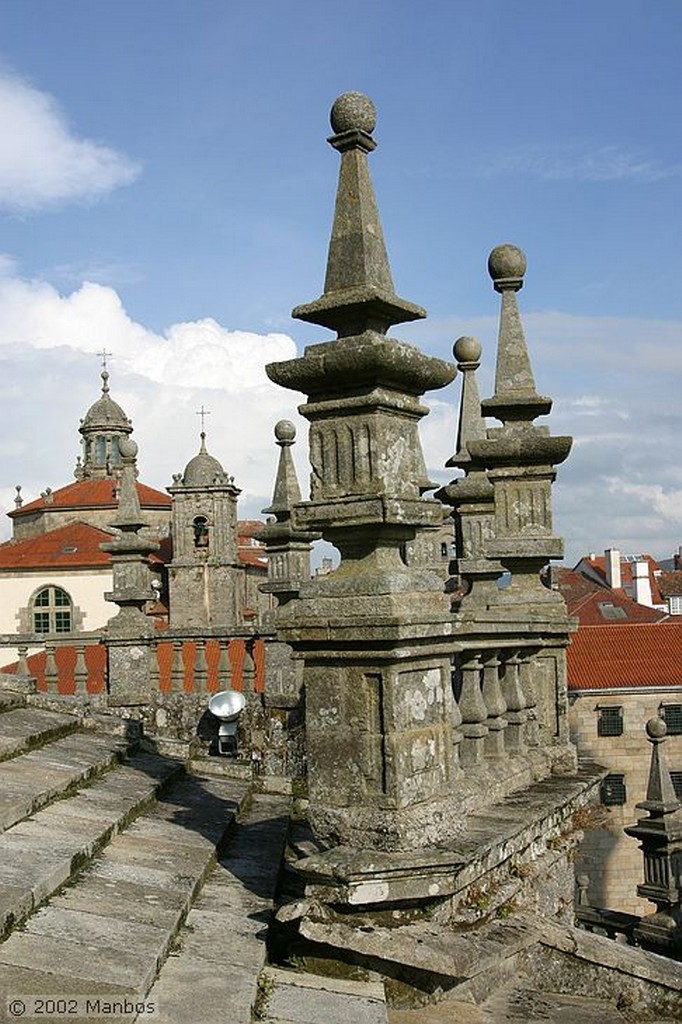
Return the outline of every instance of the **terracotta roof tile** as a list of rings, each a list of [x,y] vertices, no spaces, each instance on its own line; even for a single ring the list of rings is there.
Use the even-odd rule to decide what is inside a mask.
[[[668,618],[658,623],[643,623],[619,625],[581,626],[573,636],[567,654],[568,690],[601,689],[641,686],[658,686],[662,687],[682,685],[682,622]]]
[[[682,570],[662,571],[658,578],[659,587],[661,594],[665,597],[682,596]]]
[[[99,545],[105,541],[113,539],[110,533],[80,522],[75,522],[23,541],[9,541],[0,545],[0,569],[12,569],[23,570],[57,568],[82,568],[105,567],[110,564],[110,557],[108,553],[101,551]]]
[[[88,479],[74,482],[52,492],[49,503],[42,497],[9,512],[8,516],[14,519],[33,512],[55,509],[80,508],[117,507],[117,500],[115,496],[113,481],[109,479]],[[138,481],[136,485],[140,502],[143,508],[158,507],[170,509],[171,499],[169,495],[148,486]]]

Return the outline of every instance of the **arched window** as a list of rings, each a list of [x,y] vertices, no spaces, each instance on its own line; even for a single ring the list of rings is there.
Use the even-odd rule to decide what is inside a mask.
[[[72,629],[72,602],[66,591],[56,586],[49,586],[42,589],[35,595],[32,606],[33,618],[33,630],[37,633],[69,633]]]
[[[205,516],[201,515],[196,517],[193,521],[194,541],[195,547],[202,548],[207,548],[209,543],[209,530],[208,521]]]

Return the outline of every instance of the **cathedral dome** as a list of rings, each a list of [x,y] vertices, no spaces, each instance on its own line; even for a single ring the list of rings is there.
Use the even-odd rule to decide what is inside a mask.
[[[203,487],[210,486],[218,482],[223,482],[225,478],[225,472],[219,461],[208,453],[205,444],[205,435],[202,431],[200,452],[191,459],[185,468],[182,480],[184,487]]]
[[[82,434],[97,430],[112,430],[128,434],[132,432],[132,425],[124,411],[111,397],[109,392],[107,371],[103,371],[101,376],[103,381],[102,395],[90,408],[82,421],[80,430]]]

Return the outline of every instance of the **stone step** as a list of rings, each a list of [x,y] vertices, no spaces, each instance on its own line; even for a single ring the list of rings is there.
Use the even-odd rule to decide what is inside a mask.
[[[249,1024],[253,1005],[257,1002],[259,977],[266,958],[266,938],[289,821],[289,800],[284,796],[257,795],[232,835],[229,844],[199,895],[178,935],[175,952],[165,963],[147,998],[155,1007],[153,1019],[163,1024],[184,1024],[198,1019],[204,1024]]]
[[[26,705],[25,695],[11,691],[5,691],[0,689],[0,713],[4,713],[14,708],[23,707]]]
[[[378,982],[365,982],[317,976],[267,967],[259,978],[259,1001],[257,1005],[257,1018],[267,1024],[385,1024],[388,1020],[386,1003],[383,985]]]
[[[128,745],[120,739],[102,734],[73,733],[30,752],[0,763],[0,833],[58,798],[62,798],[94,777],[102,774],[124,758]]]
[[[79,730],[79,722],[74,716],[61,714],[37,708],[19,707],[5,711],[2,715],[2,728],[0,732],[0,762],[7,760],[59,737]]]
[[[179,763],[149,755],[135,755],[126,763],[93,782],[67,799],[56,801],[5,831],[0,837],[0,934],[6,935],[12,927],[24,920],[62,885],[118,832],[153,802],[160,788],[183,768]]]
[[[62,892],[26,921],[24,930],[14,931],[0,947],[0,1006],[8,996],[37,995],[58,998],[87,996],[91,1000],[119,999],[134,1010],[107,1019],[133,1020],[136,1014],[135,1002],[143,998],[151,986],[200,885],[215,862],[216,852],[250,791],[242,782],[182,776],[124,831],[114,836],[110,842]],[[111,784],[117,782],[122,793],[130,783],[131,768],[125,766],[63,804],[67,811],[75,804],[67,831],[79,820],[83,829],[118,803],[121,794],[111,793]],[[153,778],[153,761],[163,765],[162,759],[148,755],[147,783],[153,787],[163,771],[158,765]],[[109,799],[103,799],[105,783],[110,783]]]

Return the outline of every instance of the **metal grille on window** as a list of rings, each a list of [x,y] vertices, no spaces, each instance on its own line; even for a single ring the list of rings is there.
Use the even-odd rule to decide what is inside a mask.
[[[603,737],[610,736],[620,736],[623,732],[623,728],[622,707],[619,706],[615,707],[605,707],[599,708],[599,716],[597,724],[598,735]]]
[[[670,776],[677,799],[682,802],[682,771],[670,771]]]
[[[601,786],[600,795],[601,802],[606,806],[614,806],[626,804],[627,797],[626,788],[623,774],[611,774],[606,777]]]
[[[667,731],[669,735],[677,735],[682,734],[682,705],[663,705],[661,708],[661,714],[667,726]]]

